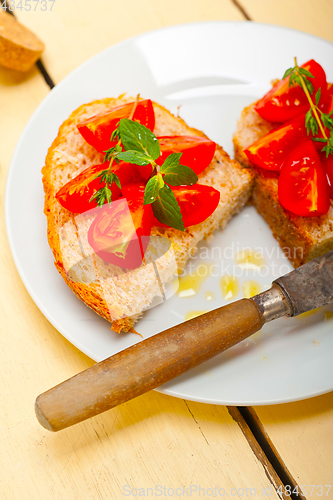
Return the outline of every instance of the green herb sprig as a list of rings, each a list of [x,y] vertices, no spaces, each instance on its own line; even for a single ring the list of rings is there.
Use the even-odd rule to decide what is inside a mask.
[[[125,151],[114,153],[114,157],[120,160],[142,166],[151,164],[152,168],[152,175],[148,181],[145,189],[144,200],[144,205],[151,204],[155,217],[162,223],[179,230],[183,231],[185,230],[180,209],[177,201],[169,185],[173,186],[184,185],[192,185],[196,183],[198,178],[195,172],[190,168],[180,164],[180,158],[183,153],[173,153],[168,156],[161,167],[156,163],[156,159],[160,156],[160,146],[157,138],[149,129],[137,122],[125,118],[120,120],[119,127],[119,134]]]
[[[313,85],[309,78],[314,78],[314,76],[307,70],[298,66],[297,59],[295,56],[295,66],[287,70],[284,75],[283,78],[289,77],[289,86],[294,86],[297,84],[303,89],[310,104],[310,108],[305,116],[305,124],[308,135],[312,134],[312,140],[324,144],[322,151],[326,153],[326,157],[333,153],[333,110],[328,114],[325,113],[318,107],[322,92],[320,87],[315,94],[315,104],[310,96],[313,95],[314,89]],[[320,129],[323,137],[316,137]],[[329,138],[326,133],[325,126],[329,131]]]
[[[99,174],[94,179],[100,178],[100,184],[103,184],[101,188],[95,192],[93,196],[90,198],[89,202],[96,200],[97,206],[101,206],[105,204],[106,200],[110,205],[112,194],[112,183],[115,183],[121,190],[121,184],[119,178],[112,170],[112,167],[114,160],[118,165],[119,161],[116,157],[116,154],[122,151],[121,140],[119,130],[119,122],[117,126],[112,133],[110,139],[111,142],[115,142],[117,141],[116,145],[112,147],[105,151],[104,162],[109,161],[109,166]],[[140,95],[137,96],[130,115],[130,119],[132,119],[138,103]]]
[[[112,170],[113,161],[115,161],[115,154],[122,151],[121,145],[121,141],[119,139],[117,145],[111,148],[105,152],[104,162],[110,161],[109,167],[96,176],[95,179],[100,178],[100,184],[103,184],[101,188],[94,193],[89,202],[96,200],[97,206],[101,206],[105,204],[106,200],[110,205],[111,201],[112,191],[112,183],[115,183],[121,190],[121,184],[119,178]],[[115,139],[113,139],[114,132],[111,136],[111,141]],[[114,130],[117,131],[117,129]]]
[[[105,151],[105,162],[109,161],[109,166],[94,178],[100,178],[100,183],[104,185],[91,197],[90,202],[95,200],[98,206],[104,205],[107,201],[110,205],[112,195],[111,186],[114,182],[121,190],[121,184],[119,178],[112,170],[113,161],[117,163],[121,161],[142,166],[152,164],[152,173],[145,187],[144,205],[151,204],[155,217],[162,223],[185,232],[181,211],[173,192],[169,186],[192,185],[199,181],[196,173],[190,168],[180,164],[181,153],[174,153],[169,155],[161,167],[155,162],[160,155],[160,147],[157,137],[144,125],[132,120],[139,96],[138,95],[130,117],[121,119],[112,133],[110,140],[113,142],[117,141],[116,145]]]

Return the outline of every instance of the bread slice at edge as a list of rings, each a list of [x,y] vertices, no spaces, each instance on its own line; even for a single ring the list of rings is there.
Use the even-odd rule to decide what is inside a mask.
[[[261,118],[255,110],[254,103],[244,109],[238,122],[236,131],[233,138],[235,154],[235,158],[245,167],[252,168],[256,173],[252,198],[253,204],[260,215],[265,219],[282,249],[293,265],[297,267],[333,249],[333,204],[332,199],[330,208],[327,214],[317,217],[305,217],[297,216],[282,207],[278,197],[278,179],[275,173],[255,168],[243,151],[254,142],[274,128],[273,124]]]
[[[99,315],[112,323],[112,329],[116,331],[130,331],[142,314],[135,314],[112,322],[109,309],[104,299],[102,288],[98,282],[78,283],[71,280],[66,272],[61,252],[59,234],[62,227],[72,218],[73,214],[64,209],[55,198],[55,194],[63,184],[89,166],[102,162],[103,156],[84,141],[76,128],[76,124],[84,119],[135,99],[128,97],[121,97],[116,99],[108,98],[81,105],[60,127],[58,135],[49,149],[42,172],[45,195],[44,211],[47,218],[48,234],[48,241],[54,255],[56,267],[66,283],[77,296]],[[154,227],[152,235],[161,235],[170,239],[177,261],[178,269],[183,269],[188,259],[193,253],[199,241],[212,235],[213,231],[226,225],[232,216],[239,212],[247,202],[251,194],[253,185],[253,174],[239,165],[236,161],[230,159],[221,147],[217,146],[216,152],[212,162],[199,177],[199,183],[211,185],[220,191],[221,199],[216,211],[206,220],[200,224],[187,228],[184,233],[171,228],[165,229]],[[194,135],[205,137],[199,130],[190,127],[180,118],[175,116],[159,104],[154,103],[156,122],[154,133],[158,136],[167,135]],[[140,283],[135,282],[135,276],[131,273],[132,282],[125,284],[129,289],[133,288],[134,294],[129,293],[128,301],[141,300],[143,292],[146,300],[152,301],[154,297],[149,295],[149,289],[140,292]]]

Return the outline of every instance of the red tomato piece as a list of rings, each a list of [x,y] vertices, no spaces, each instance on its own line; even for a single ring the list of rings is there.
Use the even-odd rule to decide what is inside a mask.
[[[93,116],[77,125],[78,130],[85,140],[97,150],[102,153],[114,146],[116,143],[110,140],[112,132],[114,131],[121,118],[128,118],[131,114],[134,105],[134,101],[114,108],[107,112]],[[152,131],[155,126],[155,116],[153,106],[151,100],[143,100],[138,102],[132,119],[141,123]]]
[[[321,101],[321,103],[320,107],[323,112],[327,114],[330,114],[331,111],[333,111],[333,84],[328,84],[327,89],[326,96],[324,101]]]
[[[309,140],[299,145],[294,151],[292,151],[282,166],[278,184],[278,193],[280,202],[284,208],[299,216],[310,217],[326,214],[329,209],[330,203],[327,178],[325,174],[317,151],[312,141]]]
[[[90,226],[88,233],[88,241],[94,252],[107,262],[111,263],[122,268],[131,269],[135,269],[141,265],[145,252],[149,242],[149,238],[153,222],[153,215],[151,205],[143,205],[144,190],[145,185],[131,184],[124,188],[124,196],[110,205],[106,204]]]
[[[259,115],[266,120],[273,122],[284,122],[292,119],[308,110],[310,106],[307,98],[302,88],[297,84],[294,86],[289,87],[289,82],[290,76],[280,81],[261,99],[256,103],[255,108]],[[320,87],[322,92],[321,101],[325,101],[327,85],[325,70],[313,59],[300,66],[309,71],[315,78],[309,78],[314,88],[312,96],[313,101],[315,101],[315,94]]]
[[[209,186],[196,184],[192,186],[170,186],[179,205],[182,214],[184,226],[187,227],[201,223],[205,220],[214,212],[218,205],[220,198],[220,192]],[[154,217],[154,225],[158,226],[169,227],[159,222],[155,217]]]
[[[298,144],[306,139],[307,135],[305,124],[305,115],[303,114],[290,122],[279,127],[273,130],[258,140],[246,149],[244,151],[251,162],[258,167],[270,170],[279,171],[281,168],[283,162],[288,155]]]
[[[96,178],[97,175],[109,167],[109,161],[103,164],[90,166],[63,186],[57,193],[56,197],[60,204],[66,209],[75,213],[83,213],[97,206],[96,201],[89,202],[94,193],[105,184],[101,182],[101,178]],[[122,186],[126,185],[131,179],[135,172],[134,166],[128,163],[120,162],[119,165],[113,163],[112,170],[118,177]],[[116,200],[120,195],[120,188],[113,182],[111,186],[112,196],[112,201]]]
[[[172,153],[183,153],[180,159],[180,163],[192,169],[196,174],[200,174],[211,162],[214,156],[216,147],[216,143],[206,138],[195,136],[163,136],[158,138],[161,150],[161,156],[155,161],[160,165],[162,165],[168,156]]]
[[[171,188],[178,202],[182,214],[184,226],[186,227],[198,224],[207,219],[216,209],[219,203],[220,197],[220,192],[212,187],[204,185],[197,184],[193,186],[172,186]]]
[[[330,197],[333,199],[333,154],[329,154],[327,158],[325,153],[320,153],[320,156],[324,170],[326,173],[328,180]]]
[[[191,168],[196,174],[200,174],[212,161],[216,147],[216,143],[208,139],[195,136],[163,136],[158,137],[161,153],[159,157],[156,161],[157,164],[162,165],[168,156],[173,153],[182,153],[180,160],[180,164]],[[137,167],[144,179],[148,179],[152,171],[151,165]]]

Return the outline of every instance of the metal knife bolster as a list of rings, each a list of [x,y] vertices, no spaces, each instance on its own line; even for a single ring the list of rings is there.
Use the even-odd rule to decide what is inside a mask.
[[[286,275],[279,278],[274,281],[272,287],[268,290],[251,298],[256,303],[266,322],[276,319],[282,316],[295,316],[327,304],[333,302],[333,251],[311,261]]]
[[[255,296],[250,299],[256,304],[260,311],[264,319],[265,323],[273,320],[283,316],[292,316],[292,309],[287,298],[281,289],[277,284],[273,284],[271,288]]]

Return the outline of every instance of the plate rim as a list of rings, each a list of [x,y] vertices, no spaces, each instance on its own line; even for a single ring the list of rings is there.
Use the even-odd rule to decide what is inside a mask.
[[[26,133],[41,108],[52,99],[55,94],[65,85],[69,79],[87,65],[91,64],[91,61],[104,56],[104,54],[111,50],[119,50],[119,47],[133,44],[134,41],[143,37],[174,29],[182,29],[208,26],[212,24],[217,25],[236,25],[238,26],[245,25],[247,30],[250,25],[250,30],[254,29],[273,29],[279,32],[286,31],[292,34],[300,34],[312,39],[317,39],[333,47],[333,42],[303,31],[268,23],[262,23],[251,21],[248,23],[242,20],[211,20],[209,21],[202,21],[176,24],[147,31],[128,38],[106,48],[94,55],[75,68],[68,74],[51,90],[34,111],[24,128],[16,145],[7,174],[4,205],[5,213],[5,220],[7,236],[11,252],[16,268],[23,283],[30,296],[42,313],[59,332],[76,347],[82,352],[94,359],[94,357],[88,349],[78,343],[68,332],[64,333],[64,329],[54,316],[48,312],[35,293],[26,276],[15,247],[11,226],[9,212],[9,200],[14,167],[18,153],[19,152]],[[316,392],[298,399],[290,398],[261,402],[263,401],[242,403],[236,402],[232,404],[237,405],[261,405],[280,404],[315,397],[331,391],[332,389]],[[177,397],[209,404],[228,404],[230,403],[213,400],[204,400],[183,395],[178,395],[167,389],[156,388],[156,391]]]

